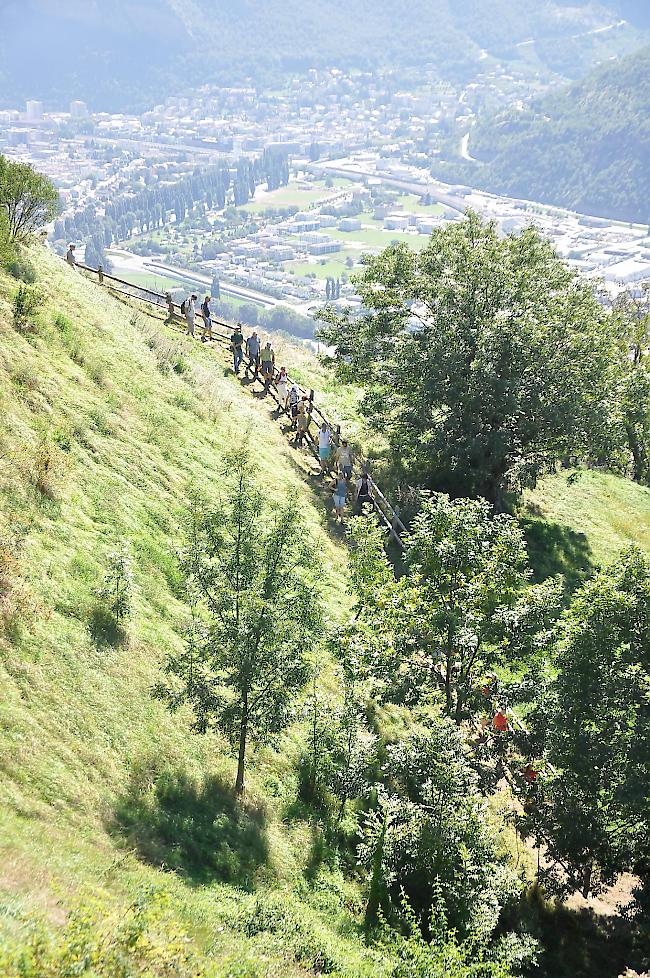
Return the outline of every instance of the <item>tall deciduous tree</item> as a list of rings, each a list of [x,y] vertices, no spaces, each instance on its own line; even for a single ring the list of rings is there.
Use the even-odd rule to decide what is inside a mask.
[[[56,216],[59,198],[58,193],[49,179],[36,171],[29,165],[10,161],[0,154],[0,209],[7,217],[10,240],[19,244],[26,241],[30,235],[41,228]]]
[[[635,481],[648,484],[650,480],[650,370],[648,352],[650,345],[650,283],[645,283],[636,289],[623,292],[616,302],[615,311],[621,329],[622,351],[622,373],[619,390],[621,413],[621,420],[629,454],[632,460],[632,476]]]
[[[485,222],[471,212],[464,221],[434,232],[427,247],[419,255],[404,244],[395,244],[367,262],[354,282],[368,312],[357,320],[328,309],[320,337],[336,351],[332,359],[341,378],[361,382],[367,389],[364,405],[368,417],[389,437],[398,461],[418,483],[466,496],[482,495],[500,506],[507,490],[533,483],[541,471],[567,455],[588,455],[600,442],[612,408],[612,366],[617,364],[616,340],[610,318],[596,299],[591,285],[582,281],[559,260],[550,244],[532,227],[517,236],[500,237],[494,224]]]
[[[477,691],[477,681],[486,669],[526,651],[534,635],[549,627],[544,614],[537,612],[542,599],[551,615],[557,607],[557,582],[525,588],[529,574],[522,532],[516,520],[504,515],[495,516],[486,500],[452,500],[444,494],[423,495],[421,511],[413,521],[411,533],[405,539],[406,573],[396,581],[383,548],[380,530],[366,520],[356,521],[352,531],[356,546],[351,555],[351,582],[357,605],[357,618],[341,639],[349,658],[354,656],[379,681],[381,697],[411,704],[432,698],[440,701],[447,715],[459,724],[483,704]]]
[[[554,695],[551,716],[542,720],[548,727],[546,754],[555,769],[543,787],[540,803],[530,813],[532,827],[546,847],[551,858],[559,860],[569,872],[557,881],[563,888],[596,891],[625,871],[636,872],[649,883],[648,851],[650,846],[650,643],[650,560],[638,550],[632,548],[581,589],[562,621],[556,665],[559,672],[551,690]]]
[[[318,560],[296,507],[291,503],[280,506],[269,504],[254,483],[254,469],[245,448],[228,458],[229,486],[224,500],[214,506],[203,498],[188,517],[187,542],[182,560],[185,582],[195,607],[195,619],[184,651],[169,655],[165,669],[172,678],[169,685],[158,687],[157,693],[174,708],[187,701],[193,709],[196,729],[203,732],[213,726],[228,736],[237,748],[238,762],[235,792],[243,793],[248,740],[267,737],[283,730],[290,719],[292,706],[309,673],[309,654],[321,632],[321,606],[317,588]]]

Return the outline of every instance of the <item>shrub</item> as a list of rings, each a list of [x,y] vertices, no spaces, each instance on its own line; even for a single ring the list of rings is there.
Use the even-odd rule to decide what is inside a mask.
[[[82,333],[72,322],[68,317],[61,313],[56,313],[53,317],[53,322],[60,334],[63,346],[73,361],[82,366],[85,359],[81,351],[82,341]]]
[[[5,266],[8,272],[16,279],[28,284],[34,284],[37,278],[36,271],[32,263],[26,259],[20,257],[16,257],[6,262]]]
[[[35,489],[43,496],[52,499],[56,498],[58,487],[65,465],[64,458],[59,448],[47,432],[39,437],[30,459],[29,480]]]
[[[125,910],[109,909],[95,900],[70,916],[64,928],[53,939],[38,925],[29,927],[22,942],[0,943],[0,974],[5,978],[65,978],[69,976],[86,974],[95,978],[135,978],[140,975],[149,978],[214,978],[215,970],[196,956],[188,936],[174,921],[172,915],[175,908],[170,897],[164,891],[149,888]]]
[[[103,584],[97,591],[97,596],[115,623],[119,627],[130,615],[133,594],[133,577],[131,559],[126,545],[122,544],[118,549],[108,554]]]
[[[21,331],[26,329],[31,318],[37,310],[42,301],[43,297],[39,289],[29,285],[21,284],[15,296],[12,304],[13,314],[13,322],[16,329]]]

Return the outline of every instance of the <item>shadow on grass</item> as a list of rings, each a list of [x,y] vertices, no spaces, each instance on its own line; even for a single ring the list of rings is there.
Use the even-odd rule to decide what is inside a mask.
[[[268,862],[269,850],[263,810],[236,799],[231,788],[215,776],[198,785],[182,771],[161,771],[152,782],[141,771],[133,775],[128,792],[119,800],[111,827],[114,833],[120,834],[144,862],[174,871],[195,884],[204,884],[216,879],[237,885],[248,890],[254,890],[257,870]]]
[[[581,585],[594,571],[593,555],[586,535],[556,523],[524,516],[520,522],[525,535],[534,581],[540,582],[552,575],[561,574],[565,577],[567,589],[570,593]]]
[[[127,633],[115,620],[112,614],[100,604],[96,604],[91,608],[89,616],[89,629],[93,641],[99,649],[108,647],[117,648],[125,644],[127,637]]]
[[[619,916],[606,917],[585,909],[572,909],[546,900],[538,887],[534,883],[519,901],[517,920],[525,921],[526,927],[539,940],[544,952],[541,958],[539,972],[541,978],[613,978],[624,973],[627,967],[642,968],[642,955],[634,950],[630,923]],[[511,923],[507,918],[504,927]]]

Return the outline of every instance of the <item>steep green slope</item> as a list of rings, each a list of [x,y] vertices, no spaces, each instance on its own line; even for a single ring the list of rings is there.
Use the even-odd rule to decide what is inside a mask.
[[[536,576],[540,580],[554,573],[564,573],[572,587],[600,567],[608,564],[626,547],[636,543],[650,552],[650,488],[635,483],[604,472],[581,470],[545,477],[535,490],[527,493],[523,503],[521,515],[526,527],[529,551]]]
[[[516,108],[497,118],[483,121],[472,136],[472,155],[485,163],[482,167],[466,168],[465,177],[493,191],[565,206],[586,213],[646,223],[650,220],[650,172],[647,165],[650,155],[650,47],[643,52],[597,70],[583,81],[520,109]]]
[[[172,716],[149,695],[165,650],[178,646],[187,611],[174,560],[180,518],[192,484],[218,494],[224,453],[248,435],[269,493],[278,498],[293,494],[318,542],[325,568],[323,588],[332,619],[344,609],[345,551],[326,533],[326,510],[309,486],[307,458],[289,447],[266,402],[245,393],[217,355],[187,341],[164,338],[159,325],[138,314],[44,253],[34,254],[44,298],[33,331],[21,334],[11,325],[10,302],[18,283],[0,275],[0,791],[0,936],[26,938],[25,919],[33,911],[54,925],[62,921],[69,909],[96,897],[119,919],[144,887],[161,886],[170,894],[169,928],[184,927],[197,954],[208,954],[218,975],[295,975],[326,959],[346,975],[381,974],[383,968],[354,936],[360,908],[359,892],[334,868],[320,867],[324,852],[318,830],[287,815],[296,797],[295,732],[257,754],[246,804],[240,808],[232,798],[233,762],[223,740],[189,734],[187,715]],[[109,551],[126,542],[134,566],[135,606],[126,641],[107,630],[97,615],[95,591],[102,580]],[[255,925],[256,914],[264,916],[268,926]]]

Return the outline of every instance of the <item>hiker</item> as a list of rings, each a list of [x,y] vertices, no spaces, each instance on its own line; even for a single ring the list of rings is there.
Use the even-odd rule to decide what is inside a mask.
[[[268,391],[270,384],[273,379],[274,373],[275,356],[270,342],[267,342],[260,355],[261,363],[261,372],[265,388]]]
[[[257,378],[260,364],[260,357],[261,343],[258,335],[255,330],[246,341],[246,350],[249,361],[249,365],[254,368],[254,377]]]
[[[175,316],[175,306],[172,295],[169,291],[165,295],[167,306],[167,311],[168,313],[167,318],[165,321],[165,325],[168,325],[174,322]]]
[[[282,366],[276,378],[276,386],[282,407],[286,412],[288,405],[288,376],[286,367]]]
[[[238,323],[231,337],[231,349],[233,353],[234,374],[239,375],[239,369],[243,359],[243,349],[244,339],[240,323]]]
[[[346,439],[342,439],[341,444],[338,450],[336,458],[337,466],[338,470],[348,482],[351,480],[353,471],[351,450]]]
[[[75,254],[76,246],[70,242],[66,256],[66,260],[69,265],[76,268],[76,261]]]
[[[212,340],[212,322],[210,304],[211,296],[206,294],[206,295],[201,306],[201,312],[204,325],[201,339],[202,343],[208,340]]]
[[[336,517],[342,521],[346,504],[347,482],[340,474],[336,479],[334,484],[333,499]]]
[[[310,418],[309,408],[310,404],[306,396],[303,396],[298,406],[296,422],[296,443],[301,446],[309,428]]]
[[[181,311],[184,312],[187,325],[186,330],[186,334],[193,337],[195,329],[195,321],[197,294],[192,294],[189,298],[185,300],[181,307]]]
[[[293,384],[289,392],[288,399],[291,418],[291,428],[294,429],[297,423],[299,400],[299,395],[297,386]]]
[[[331,433],[329,427],[326,422],[323,422],[319,432],[319,457],[322,475],[326,472],[331,453]]]
[[[364,506],[370,504],[374,509],[374,499],[372,493],[372,480],[368,472],[365,470],[361,477],[356,484],[356,511],[362,514]]]

